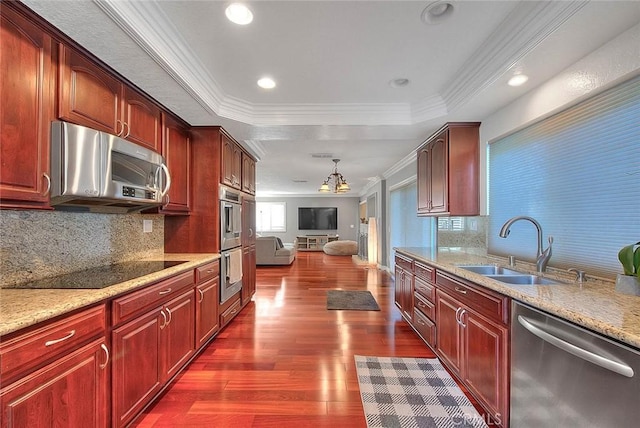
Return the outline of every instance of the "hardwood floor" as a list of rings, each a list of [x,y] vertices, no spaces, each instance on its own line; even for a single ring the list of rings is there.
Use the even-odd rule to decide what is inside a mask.
[[[393,281],[388,274],[353,262],[351,256],[328,256],[321,252],[299,252],[292,266],[257,267],[257,291],[253,301],[214,340],[173,383],[163,396],[138,419],[135,426],[140,428],[153,427],[366,427],[355,371],[354,355],[417,357],[431,358],[435,356],[401,317],[393,301]],[[370,290],[382,311],[330,311],[326,309],[326,292],[331,289]]]

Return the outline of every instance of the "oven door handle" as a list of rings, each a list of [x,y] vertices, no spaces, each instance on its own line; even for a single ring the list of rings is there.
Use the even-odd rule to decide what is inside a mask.
[[[634,372],[632,368],[627,365],[610,359],[591,351],[582,348],[566,341],[554,335],[535,325],[528,319],[522,315],[518,315],[518,322],[531,333],[543,340],[575,356],[608,370],[629,378],[634,377]]]
[[[225,255],[224,253],[225,263],[225,273],[226,283],[228,283],[230,279],[229,272],[230,274],[231,267],[231,263],[230,256],[232,256],[228,253],[226,253]]]

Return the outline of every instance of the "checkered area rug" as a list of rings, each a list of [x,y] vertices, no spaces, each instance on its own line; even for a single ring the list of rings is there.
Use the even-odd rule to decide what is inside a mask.
[[[355,356],[356,366],[361,397],[368,427],[401,428],[472,428],[488,427],[481,416],[437,359],[402,358]]]

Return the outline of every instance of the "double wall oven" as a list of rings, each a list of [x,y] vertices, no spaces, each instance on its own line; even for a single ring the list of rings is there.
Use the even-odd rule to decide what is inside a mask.
[[[220,301],[222,304],[242,289],[242,249],[241,244],[242,222],[242,196],[239,192],[224,186],[220,186],[219,202],[220,206],[220,217],[221,225],[220,229],[221,243],[221,274]]]

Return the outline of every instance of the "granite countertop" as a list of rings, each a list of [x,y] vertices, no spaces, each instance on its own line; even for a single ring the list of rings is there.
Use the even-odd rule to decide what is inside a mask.
[[[83,307],[91,305],[159,281],[170,276],[191,270],[198,266],[220,258],[220,254],[165,254],[160,258],[151,258],[147,260],[160,261],[186,261],[184,263],[153,273],[142,276],[101,289],[16,289],[0,288],[0,336],[22,329]]]
[[[544,276],[565,282],[561,284],[545,285],[515,285],[504,283],[458,267],[465,264],[496,264],[507,267],[505,258],[489,255],[484,250],[457,248],[441,248],[437,250],[418,247],[394,248],[397,252],[428,263],[433,266],[537,308],[640,349],[640,297],[618,293],[614,289],[614,282],[589,279],[581,285],[574,280],[572,276],[560,271],[552,271]],[[535,266],[518,262],[515,269],[523,272],[534,273]]]

